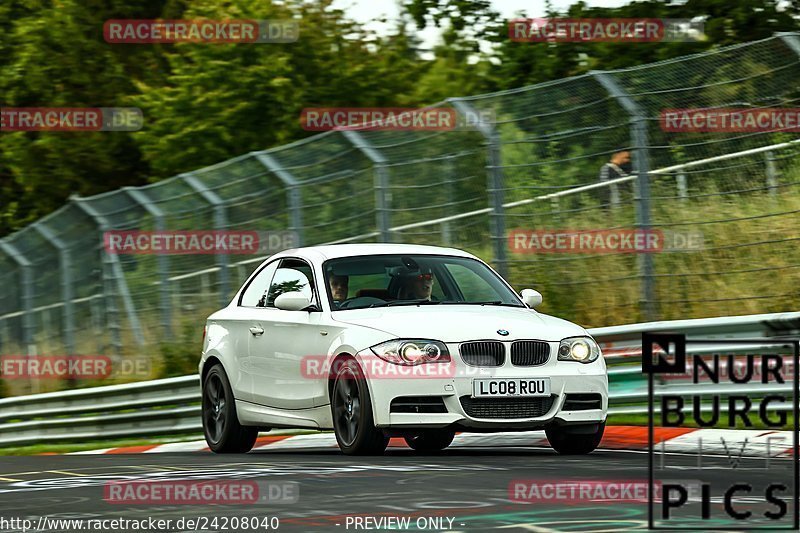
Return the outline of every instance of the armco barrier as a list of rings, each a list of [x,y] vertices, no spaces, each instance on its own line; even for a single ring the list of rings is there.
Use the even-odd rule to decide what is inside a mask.
[[[200,392],[198,375],[191,375],[143,382],[23,396],[0,399],[0,448],[27,444],[60,442],[201,433]],[[800,337],[800,312],[782,313],[645,323],[598,328],[588,330],[602,346],[609,365],[610,395],[610,414],[640,414],[646,412],[647,389],[640,370],[641,332],[672,332],[686,334],[688,338],[719,339],[719,344],[693,349],[693,353],[723,351],[734,346],[725,340],[754,338],[795,339]],[[760,393],[759,384],[754,384],[747,388],[736,389],[742,392]],[[712,393],[720,385],[712,385],[707,392]],[[673,387],[676,391],[685,386],[676,383]],[[749,347],[756,349],[762,345],[755,344]]]

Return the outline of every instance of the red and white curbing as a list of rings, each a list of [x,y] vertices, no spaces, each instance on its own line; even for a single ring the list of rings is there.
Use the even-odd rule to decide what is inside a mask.
[[[787,456],[792,454],[794,434],[790,431],[702,429],[680,428],[654,428],[654,437],[658,452],[697,453],[701,447],[704,454],[741,455],[746,457]],[[544,431],[481,434],[463,433],[456,435],[451,448],[489,447],[549,447]],[[333,449],[338,447],[333,433],[318,433],[299,435],[265,435],[258,438],[254,450],[261,451],[288,450]],[[599,448],[615,450],[646,450],[648,445],[648,428],[637,426],[608,426]],[[74,454],[115,454],[208,452],[209,448],[204,440],[72,452]],[[408,448],[402,438],[391,438],[389,448]]]

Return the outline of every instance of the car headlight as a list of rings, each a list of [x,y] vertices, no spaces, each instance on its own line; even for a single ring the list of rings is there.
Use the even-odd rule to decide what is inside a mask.
[[[372,347],[371,350],[374,354],[385,361],[400,365],[411,366],[428,363],[450,362],[450,356],[445,344],[439,341],[434,340],[414,339],[398,339],[385,342]]]
[[[560,343],[558,351],[558,360],[565,361],[574,361],[584,363],[589,363],[594,361],[599,357],[601,352],[597,343],[590,337],[572,337],[563,339]]]

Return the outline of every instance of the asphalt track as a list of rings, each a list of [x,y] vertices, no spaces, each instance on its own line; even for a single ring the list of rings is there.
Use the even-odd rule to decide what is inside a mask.
[[[601,449],[585,457],[563,457],[546,448],[496,447],[449,450],[439,455],[420,456],[407,449],[389,449],[385,456],[352,458],[330,449],[255,451],[245,455],[216,455],[206,452],[115,455],[80,455],[5,457],[0,460],[0,515],[5,519],[26,517],[36,522],[44,514],[50,519],[126,518],[130,519],[198,517],[217,518],[217,528],[206,522],[204,531],[232,531],[244,528],[223,527],[220,518],[279,517],[278,531],[370,531],[378,528],[355,527],[354,517],[410,517],[412,531],[618,531],[647,529],[647,501],[586,501],[522,503],[510,500],[509,486],[513,480],[561,481],[566,480],[648,480],[648,453]],[[104,501],[103,485],[110,480],[129,479],[241,479],[299,483],[297,502],[242,505],[193,505],[115,504]],[[696,456],[668,454],[665,459],[671,479],[688,477],[725,485],[745,479],[756,487],[780,478],[791,484],[792,459],[744,459],[733,469],[728,457],[707,458],[698,472]],[[723,525],[723,507],[719,500],[711,505],[712,521],[703,525]],[[416,519],[432,519],[429,527],[416,528]],[[755,512],[765,506],[757,500],[746,504]],[[77,531],[73,528],[51,526],[44,531]],[[0,531],[21,531],[6,524]],[[750,529],[730,526],[729,531]],[[686,510],[697,509],[698,504],[691,504]],[[262,527],[249,531],[272,531]],[[795,511],[789,503],[789,517]]]

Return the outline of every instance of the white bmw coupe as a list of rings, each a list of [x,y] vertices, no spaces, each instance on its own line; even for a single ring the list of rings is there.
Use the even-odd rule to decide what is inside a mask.
[[[561,454],[586,454],[597,448],[604,431],[608,401],[607,369],[598,344],[581,326],[534,311],[542,299],[540,293],[527,288],[519,295],[488,265],[469,253],[454,249],[413,245],[377,244],[345,244],[287,250],[269,258],[252,273],[229,305],[207,319],[200,365],[203,427],[208,445],[214,452],[246,452],[253,448],[258,432],[276,428],[333,429],[341,450],[347,454],[378,454],[384,451],[391,436],[400,436],[417,452],[433,453],[448,447],[457,431],[486,432],[544,429],[551,446]]]

